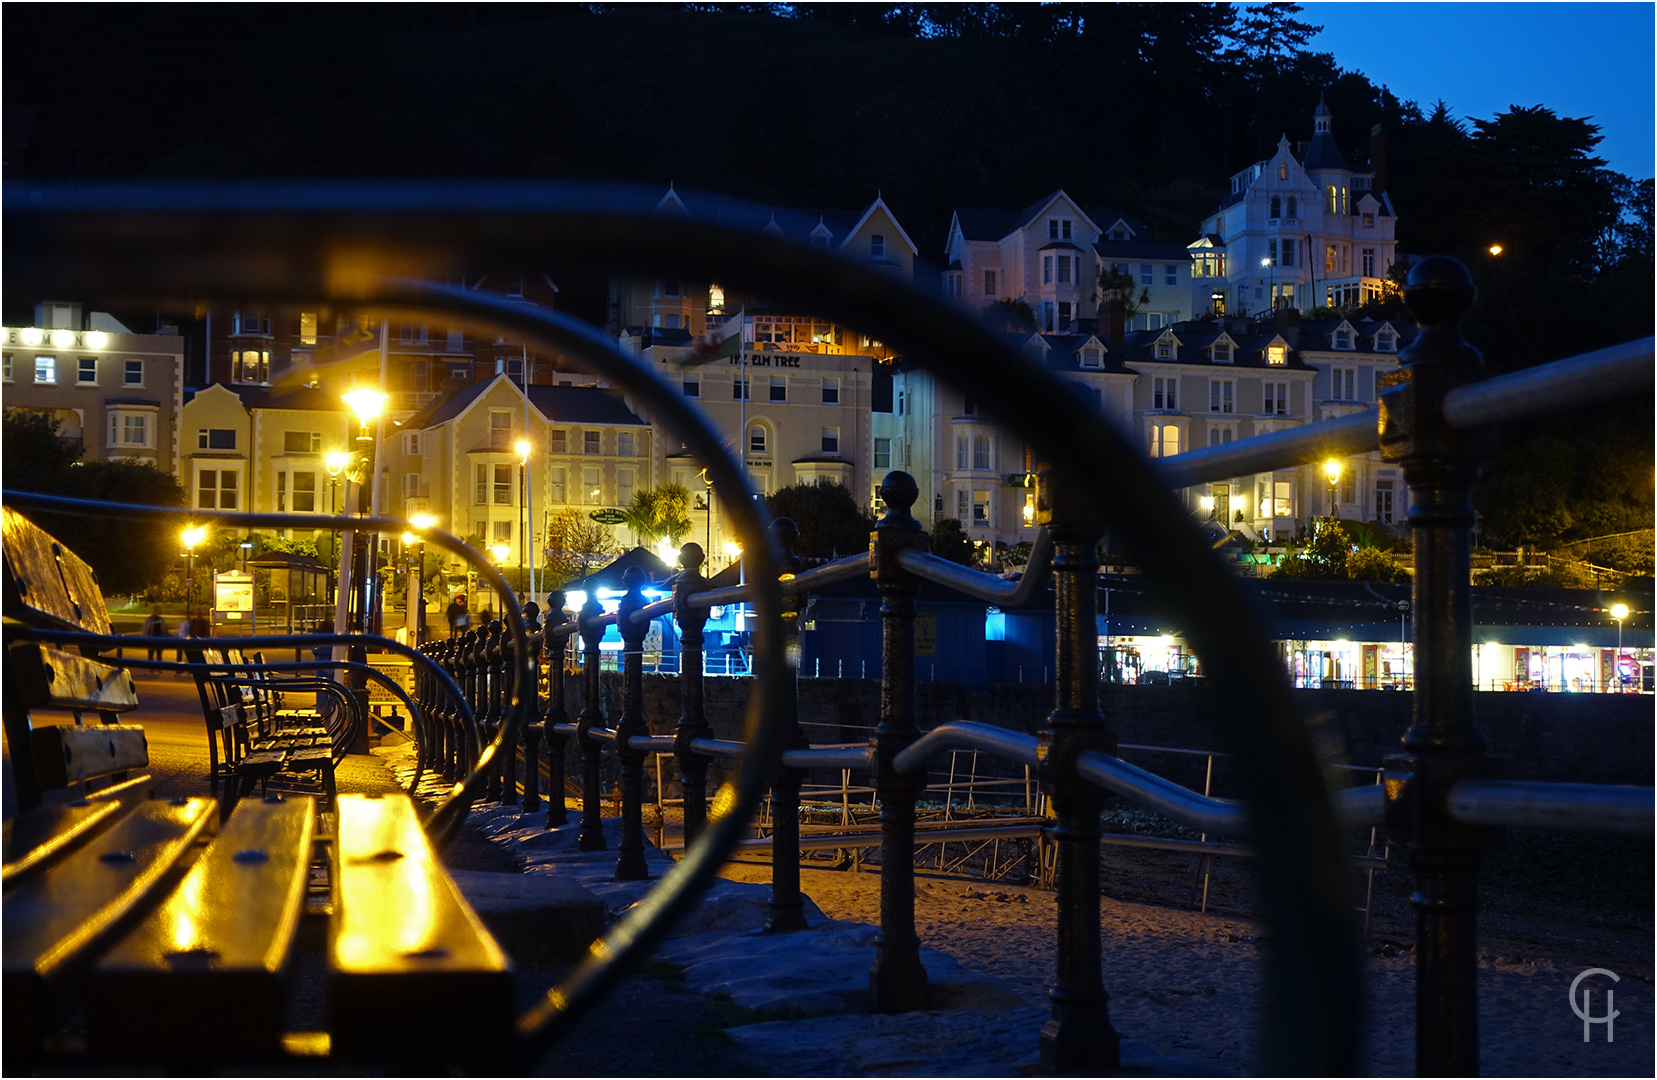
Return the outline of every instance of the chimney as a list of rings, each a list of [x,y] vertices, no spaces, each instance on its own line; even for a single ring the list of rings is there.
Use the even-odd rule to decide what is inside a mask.
[[[1374,124],[1371,130],[1369,142],[1369,163],[1374,175],[1371,186],[1372,191],[1378,195],[1386,190],[1387,182],[1387,140],[1381,124]]]
[[[1298,349],[1299,343],[1299,329],[1301,314],[1297,308],[1291,307],[1280,307],[1274,313],[1273,325],[1276,333],[1284,337],[1289,346]]]
[[[1113,350],[1120,352],[1124,347],[1125,321],[1125,308],[1120,290],[1109,289],[1104,291],[1101,303],[1100,318],[1101,328],[1106,332],[1106,343]]]

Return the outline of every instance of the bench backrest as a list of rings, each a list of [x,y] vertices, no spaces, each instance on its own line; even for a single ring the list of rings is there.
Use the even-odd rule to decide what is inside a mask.
[[[4,567],[4,614],[33,625],[77,629],[97,634],[110,634],[111,628],[107,607],[94,572],[86,563],[40,527],[9,506],[0,508],[0,529],[3,533]]]

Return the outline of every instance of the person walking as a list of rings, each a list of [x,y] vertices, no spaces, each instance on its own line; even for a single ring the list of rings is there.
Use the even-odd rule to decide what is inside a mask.
[[[465,605],[465,595],[456,595],[446,609],[446,614],[450,630],[450,639],[465,630],[469,620]]]
[[[190,636],[197,638],[211,638],[211,624],[204,614],[202,609],[197,607],[190,620]]]
[[[141,632],[142,636],[152,638],[159,638],[167,636],[169,630],[158,606],[152,608],[152,612],[144,621]],[[161,661],[164,649],[153,643],[148,648],[148,659],[154,661]]]

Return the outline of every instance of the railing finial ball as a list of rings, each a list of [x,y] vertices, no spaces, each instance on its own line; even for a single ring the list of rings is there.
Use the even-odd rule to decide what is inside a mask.
[[[567,604],[566,596],[562,590],[551,590],[546,594],[547,610],[550,614],[561,615]]]
[[[771,524],[771,529],[783,551],[791,554],[798,541],[799,533],[797,525],[790,517],[776,517]]]
[[[681,547],[678,561],[681,568],[688,573],[697,573],[705,562],[706,556],[702,547],[693,541],[685,543]]]
[[[1466,266],[1453,257],[1436,255],[1424,258],[1411,267],[1404,289],[1405,304],[1409,311],[1424,328],[1454,327],[1464,319],[1476,298],[1477,290],[1471,275]]]
[[[887,514],[882,523],[888,524],[912,518],[911,508],[919,497],[919,487],[913,476],[905,471],[895,470],[886,474],[879,489],[880,495],[887,508]]]
[[[646,584],[647,574],[642,567],[635,565],[625,568],[622,577],[622,583],[625,589],[631,592],[640,589]]]

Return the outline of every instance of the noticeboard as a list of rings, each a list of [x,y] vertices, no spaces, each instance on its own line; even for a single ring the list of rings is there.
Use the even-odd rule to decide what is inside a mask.
[[[607,508],[590,512],[589,517],[596,522],[607,525],[613,525],[620,524],[626,521],[626,514],[619,509]]]
[[[214,579],[215,600],[214,607],[218,613],[237,613],[252,612],[254,607],[254,585],[252,575],[236,572],[215,574]]]

